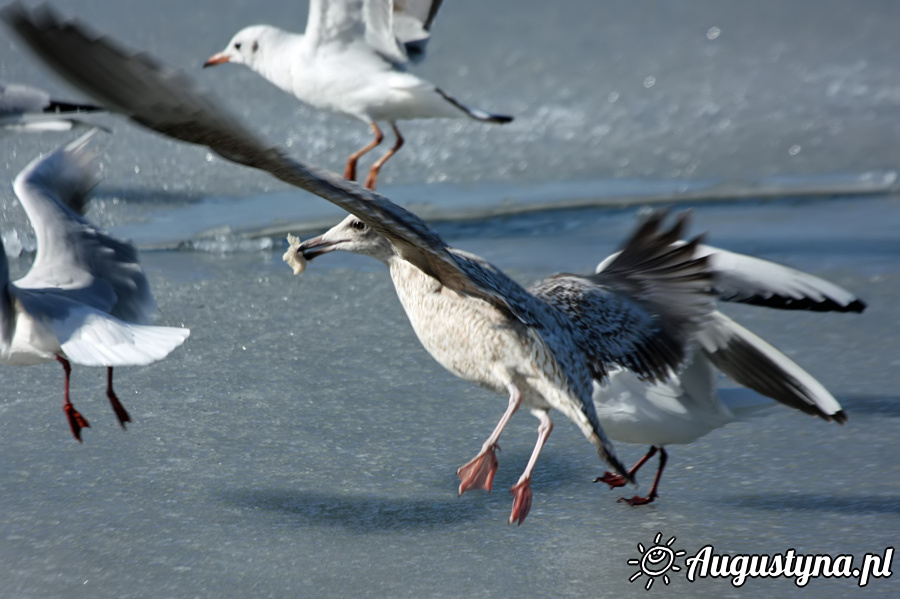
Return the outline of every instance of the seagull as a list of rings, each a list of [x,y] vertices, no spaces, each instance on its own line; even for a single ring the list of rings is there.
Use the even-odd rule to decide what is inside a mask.
[[[37,240],[37,252],[31,268],[21,279],[11,282],[5,250],[0,241],[0,363],[15,366],[33,365],[56,359],[65,371],[64,411],[74,437],[81,442],[81,429],[91,426],[72,403],[69,396],[71,364],[107,367],[107,397],[122,428],[132,420],[113,390],[113,367],[143,365],[163,359],[188,337],[189,329],[148,325],[155,314],[156,305],[134,247],[93,226],[78,213],[96,182],[91,163],[93,156],[85,147],[97,130],[92,130],[73,142],[46,156],[35,159],[14,179],[14,189],[34,229]]]
[[[697,336],[698,347],[681,373],[665,382],[648,384],[624,368],[611,372],[607,382],[595,385],[593,397],[599,420],[611,438],[617,441],[650,445],[650,450],[628,471],[632,476],[659,451],[659,466],[648,494],[618,500],[634,506],[650,503],[658,497],[658,486],[668,458],[665,446],[672,444],[687,444],[726,424],[773,405],[773,399],[789,407],[841,424],[848,419],[840,404],[818,381],[782,352],[720,312],[716,310]],[[867,305],[850,292],[825,280],[783,265],[701,244],[697,255],[707,256],[716,276],[715,291],[719,299],[781,309],[797,309],[815,311],[862,312]],[[606,472],[594,482],[605,482],[612,488],[623,486],[629,479],[617,473]],[[717,390],[718,370],[748,388]],[[616,259],[614,254],[598,265],[596,272],[601,273]]]
[[[74,116],[106,111],[102,108],[92,105],[55,100],[46,92],[36,88],[22,84],[6,83],[0,81],[0,130],[51,131],[64,131],[80,125],[88,126]]]
[[[552,407],[567,416],[597,448],[602,458],[617,467],[619,463],[598,422],[591,398],[591,380],[606,380],[609,369],[621,364],[642,381],[663,383],[680,364],[692,335],[711,304],[704,293],[711,281],[703,263],[693,258],[695,242],[674,249],[670,244],[684,228],[684,216],[669,230],[660,230],[664,211],[651,215],[626,243],[623,251],[603,274],[584,276],[561,274],[549,278],[527,291],[482,258],[454,248],[447,248],[460,269],[472,281],[488,286],[504,299],[499,306],[448,288],[441,280],[400,256],[392,240],[373,230],[366,221],[352,214],[322,235],[291,247],[305,262],[336,249],[374,257],[387,266],[399,298],[420,341],[436,361],[456,376],[509,396],[507,410],[476,456],[458,470],[460,495],[473,488],[490,491],[498,463],[495,455],[500,435],[515,412],[524,405],[539,420],[538,439],[525,470],[511,490],[515,498],[509,521],[522,523],[531,505],[530,476],[553,426],[548,414]]]
[[[254,25],[239,31],[222,51],[209,58],[203,67],[228,63],[243,64],[280,88],[313,107],[363,121],[372,127],[374,140],[350,156],[345,166],[345,178],[355,181],[357,162],[362,156],[382,143],[384,136],[377,122],[388,122],[397,138],[394,146],[371,166],[364,186],[374,190],[380,169],[405,143],[396,123],[400,119],[468,117],[482,122],[502,124],[512,121],[512,117],[494,114],[467,106],[433,84],[406,71],[409,61],[421,59],[441,0],[311,0],[305,34],[296,34],[268,25]]]
[[[327,171],[304,164],[260,140],[199,91],[184,74],[163,65],[147,55],[126,51],[108,37],[98,37],[76,22],[63,22],[46,8],[31,12],[15,3],[2,11],[2,17],[53,69],[92,96],[141,125],[182,141],[203,145],[229,160],[267,172],[283,181],[320,196],[351,214],[329,236],[293,248],[306,260],[329,248],[368,253],[388,264],[400,299],[420,340],[437,361],[453,373],[509,396],[507,409],[477,456],[459,470],[461,492],[477,488],[490,490],[496,466],[496,443],[508,420],[523,405],[539,419],[538,441],[523,473],[512,490],[514,500],[509,522],[523,523],[531,504],[530,474],[552,426],[548,413],[552,407],[573,421],[615,471],[628,477],[598,422],[591,397],[593,379],[605,380],[607,371],[620,364],[649,381],[665,381],[684,359],[693,335],[714,307],[708,290],[713,282],[704,258],[693,257],[698,239],[673,247],[685,225],[683,217],[668,230],[661,230],[661,214],[651,215],[630,238],[619,257],[601,274],[582,276],[564,274],[543,281],[540,295],[526,290],[495,267],[475,255],[451,248],[421,218],[379,195]]]

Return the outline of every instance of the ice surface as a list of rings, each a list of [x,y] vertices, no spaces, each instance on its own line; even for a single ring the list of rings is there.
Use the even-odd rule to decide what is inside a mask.
[[[581,434],[561,417],[535,470],[533,511],[522,527],[507,526],[511,487],[528,458],[538,422],[523,412],[504,434],[494,494],[457,495],[456,468],[474,455],[505,407],[506,399],[460,381],[441,369],[416,342],[382,266],[371,259],[333,254],[316,259],[302,277],[294,277],[277,250],[262,253],[150,252],[143,256],[161,308],[161,323],[191,326],[192,339],[165,361],[148,367],[118,370],[117,391],[135,420],[126,433],[119,429],[103,395],[103,370],[80,368],[73,375],[73,401],[92,424],[82,446],[71,439],[61,409],[62,374],[57,364],[0,371],[4,428],[0,474],[0,563],[4,563],[3,597],[645,597],[641,583],[629,583],[638,542],[648,547],[658,531],[692,554],[708,542],[723,552],[881,553],[895,544],[900,526],[900,410],[896,304],[900,289],[897,203],[891,199],[696,206],[694,230],[712,229],[711,243],[793,264],[853,289],[870,304],[864,315],[793,314],[750,308],[727,310],[741,322],[781,348],[830,388],[851,415],[848,425],[838,426],[780,408],[714,432],[691,446],[673,446],[658,503],[638,509],[614,502],[622,494],[589,482],[605,469]],[[559,270],[586,271],[613,249],[634,220],[632,210],[557,212],[442,227],[440,232],[456,246],[479,252],[525,283]],[[801,592],[788,580],[751,580],[739,591],[723,580],[690,582],[673,572],[666,597],[814,595],[824,597],[897,595],[896,575],[858,590],[852,580],[815,579]],[[646,448],[618,444],[625,461],[636,460]]]

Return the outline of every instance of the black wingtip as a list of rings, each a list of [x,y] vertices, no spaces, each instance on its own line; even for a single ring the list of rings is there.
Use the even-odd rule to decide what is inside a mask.
[[[841,425],[845,424],[849,419],[847,415],[843,410],[839,410],[830,416],[830,420],[832,420]]]
[[[79,104],[55,100],[51,100],[49,104],[43,109],[43,113],[54,114],[70,114],[74,113],[79,114],[101,112],[105,112],[104,108],[98,106],[87,104]]]
[[[493,116],[486,121],[489,122],[499,124],[506,124],[512,122],[514,119],[514,117],[506,115],[491,115]]]

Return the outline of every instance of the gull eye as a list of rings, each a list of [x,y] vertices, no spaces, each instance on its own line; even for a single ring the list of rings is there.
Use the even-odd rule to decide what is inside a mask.
[[[258,51],[259,47],[259,45],[257,41],[254,41],[252,45],[252,52],[254,52]]]
[[[240,50],[242,46],[242,43],[240,42],[235,42],[234,45],[235,50]]]
[[[351,224],[352,228],[360,231],[365,230],[368,226],[363,222],[359,220],[354,220]]]

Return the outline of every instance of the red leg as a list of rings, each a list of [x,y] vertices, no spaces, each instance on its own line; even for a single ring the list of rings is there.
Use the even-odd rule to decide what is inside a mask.
[[[381,167],[404,145],[404,139],[397,128],[395,123],[391,122],[391,126],[396,137],[396,141],[394,146],[370,167],[370,170],[365,183],[365,187],[371,190],[375,190],[377,178]]]
[[[658,495],[657,491],[663,470],[667,461],[667,453],[663,447],[659,448],[660,454],[660,463],[653,483],[649,493],[646,497],[641,497],[636,495],[631,498],[621,498],[617,501],[627,503],[632,506],[644,505],[653,502]]]
[[[516,522],[519,526],[523,523],[530,510],[532,501],[532,494],[530,483],[532,472],[541,451],[553,427],[552,423],[546,411],[533,410],[532,412],[540,419],[537,442],[525,470],[516,484],[509,490],[514,496],[513,507],[509,519],[510,524]]]
[[[375,122],[371,123],[375,137],[373,141],[350,156],[346,164],[344,178],[348,180],[355,181],[356,179],[356,170],[358,159],[382,143],[383,139],[383,134]]]
[[[111,404],[113,410],[122,428],[126,430],[126,422],[131,422],[130,416],[117,397],[113,389],[113,367],[108,367],[108,377],[107,396]]]
[[[499,449],[498,440],[509,420],[518,408],[522,399],[521,393],[511,382],[508,386],[510,392],[509,403],[507,409],[496,427],[484,444],[478,455],[460,468],[457,473],[461,481],[459,489],[459,496],[471,489],[481,489],[491,491],[493,478],[497,468],[497,460],[494,452]]]
[[[612,488],[622,487],[628,482],[625,477],[619,474],[606,471],[604,475],[595,479],[594,482],[602,482],[608,484]],[[629,471],[629,476],[633,479],[637,471],[656,453],[658,448],[652,445],[650,449]]]
[[[79,442],[82,442],[81,435],[81,429],[91,427],[87,420],[76,410],[69,397],[71,367],[70,363],[64,358],[56,355],[56,359],[62,364],[65,374],[64,401],[63,409],[69,423],[72,434]]]

